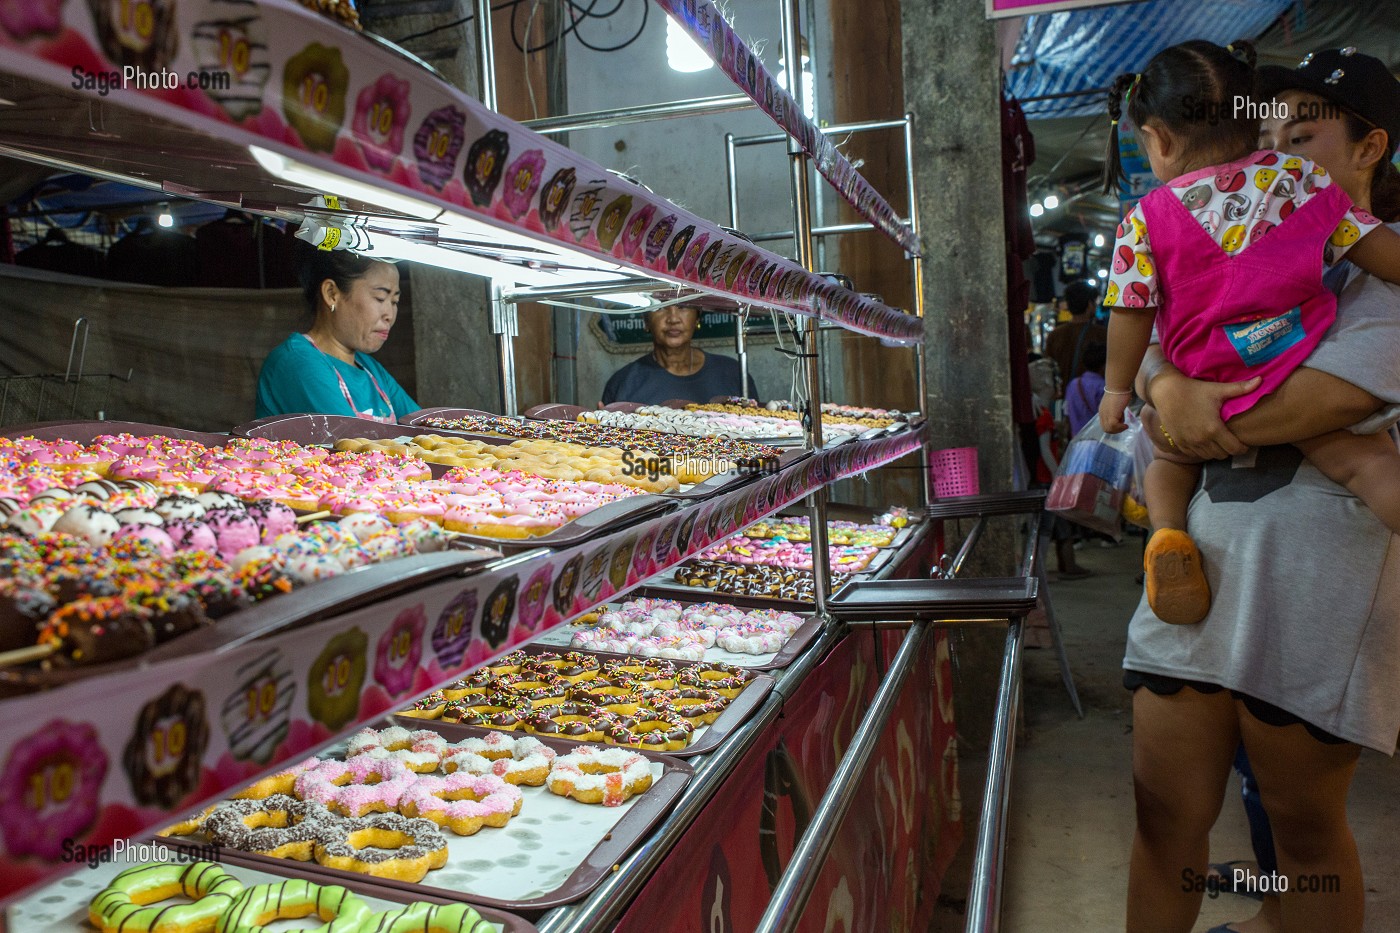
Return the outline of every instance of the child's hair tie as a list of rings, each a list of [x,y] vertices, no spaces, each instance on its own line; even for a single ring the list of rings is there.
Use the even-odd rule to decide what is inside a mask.
[[[1129,101],[1140,82],[1142,75],[1141,73],[1134,73],[1132,82],[1125,95],[1125,103]]]

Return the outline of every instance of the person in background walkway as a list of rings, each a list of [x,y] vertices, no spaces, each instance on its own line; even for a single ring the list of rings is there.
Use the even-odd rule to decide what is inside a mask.
[[[1081,375],[1070,382],[1065,392],[1065,413],[1069,424],[1071,437],[1075,436],[1090,420],[1097,417],[1098,408],[1104,393],[1105,382],[1103,373],[1106,360],[1106,348],[1100,344],[1092,344],[1084,350],[1083,369]]]
[[[1056,362],[1063,386],[1079,377],[1084,370],[1085,352],[1092,345],[1107,346],[1107,328],[1093,320],[1099,301],[1099,290],[1094,284],[1083,281],[1069,283],[1064,292],[1064,301],[1071,316],[1069,321],[1058,323],[1046,339],[1045,355]]]
[[[383,366],[370,357],[383,346],[397,317],[400,292],[398,267],[347,252],[307,250],[302,273],[303,294],[315,321],[306,333],[294,333],[269,353],[262,366],[257,387],[256,417],[298,413],[336,414],[389,423],[420,408]]]
[[[1048,489],[1054,478],[1062,451],[1055,435],[1055,422],[1051,409],[1059,387],[1055,362],[1047,358],[1041,358],[1029,363],[1032,402],[1036,412],[1035,428],[1038,442],[1037,458],[1031,466],[1033,477],[1032,488]],[[1059,578],[1063,580],[1083,579],[1093,572],[1077,564],[1073,543],[1073,533],[1069,523],[1057,515],[1051,525],[1051,537],[1055,544]]]

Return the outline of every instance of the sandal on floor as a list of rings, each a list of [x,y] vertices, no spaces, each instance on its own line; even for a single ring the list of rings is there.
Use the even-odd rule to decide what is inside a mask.
[[[1153,612],[1162,621],[1174,624],[1194,624],[1203,620],[1209,612],[1211,597],[1209,585],[1204,574],[1201,555],[1194,542],[1186,532],[1173,529],[1161,529],[1153,534],[1144,552],[1147,597]]]
[[[1058,579],[1063,580],[1074,580],[1083,579],[1093,575],[1093,572],[1087,568],[1080,567],[1072,570],[1064,570],[1058,571]]]
[[[1240,933],[1236,930],[1231,926],[1232,921],[1227,923],[1221,924],[1208,930],[1207,933]]]

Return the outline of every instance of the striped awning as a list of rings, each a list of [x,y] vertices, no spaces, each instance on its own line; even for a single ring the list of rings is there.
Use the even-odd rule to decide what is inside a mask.
[[[1019,100],[1106,88],[1120,72],[1140,70],[1151,57],[1164,48],[1192,39],[1203,39],[1224,45],[1240,38],[1254,39],[1264,33],[1296,0],[1148,0],[1095,9],[1026,17],[1007,80],[1007,91]],[[1029,118],[1080,116],[1105,112],[1104,96],[1092,94],[1026,102],[1024,106]]]

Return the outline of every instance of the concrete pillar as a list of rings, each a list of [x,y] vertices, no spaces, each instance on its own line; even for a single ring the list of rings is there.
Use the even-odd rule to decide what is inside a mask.
[[[924,401],[933,448],[976,446],[982,492],[1006,491],[1011,488],[1013,431],[1008,364],[1005,231],[1002,213],[999,48],[994,25],[985,19],[985,0],[906,0],[901,8],[905,103],[916,119],[915,163],[925,261],[927,397]],[[959,735],[978,750],[989,740],[1004,633],[1003,629],[958,634],[955,641],[958,675],[955,698]],[[1018,554],[1016,522],[994,523],[980,543],[966,575],[1003,574],[1013,571]]]
[[[411,269],[412,330],[417,388],[416,400],[424,406],[450,405],[496,411],[499,407],[497,348],[490,334],[490,315],[485,280],[458,272],[415,263]],[[475,42],[470,22],[457,22],[475,11],[475,0],[363,0],[360,6],[364,28],[402,45],[438,70],[447,81],[470,94],[477,95]]]

